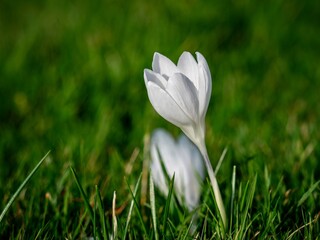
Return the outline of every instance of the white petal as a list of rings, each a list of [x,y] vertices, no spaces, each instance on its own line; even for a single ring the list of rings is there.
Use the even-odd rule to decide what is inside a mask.
[[[198,52],[197,53],[196,52],[199,69],[199,113],[201,117],[201,119],[204,119],[207,111],[208,106],[210,101],[212,88],[212,83],[211,74],[207,63],[204,57]]]
[[[168,192],[168,188],[165,175],[162,168],[161,163],[162,162],[165,168],[167,174],[170,179],[174,176],[172,175],[175,174],[175,184],[174,182],[176,193],[181,196],[184,183],[183,173],[184,169],[183,164],[183,159],[180,157],[176,142],[165,130],[159,129],[154,132],[151,139],[151,155],[152,159],[151,170],[154,177],[154,182],[166,196]]]
[[[167,91],[169,95],[173,98],[176,103],[189,118],[193,121],[188,123],[191,124],[197,121],[199,109],[198,94],[196,89],[189,79],[184,75],[180,73],[176,73],[170,78],[169,78],[166,91]]]
[[[180,127],[183,125],[188,124],[192,121],[189,116],[187,116],[185,112],[177,104],[169,94],[153,82],[148,82],[147,84],[147,88],[149,99],[154,108],[158,113],[159,114],[168,121],[177,126]]]
[[[154,71],[161,74],[162,75],[167,79],[175,73],[179,72],[179,70],[175,64],[168,58],[159,53],[155,53],[153,58],[152,67],[153,71]]]
[[[152,161],[150,167],[152,173],[152,177],[155,184],[164,195],[167,195],[169,190],[168,189],[168,185],[166,182],[165,176],[162,170],[161,162],[159,154],[157,151],[158,150],[154,147],[151,147],[151,150],[150,150],[152,157]]]
[[[198,135],[195,130],[195,125],[186,125],[182,127],[181,128],[181,129],[186,136],[194,143],[196,144],[198,142],[196,142],[197,140],[197,136],[195,135]]]
[[[181,151],[185,159],[189,160],[189,163],[186,160],[186,163],[190,164],[190,168],[193,174],[198,175],[202,180],[204,177],[205,173],[204,168],[204,164],[202,156],[200,152],[196,146],[191,142],[189,138],[188,138],[183,134],[179,137],[178,142],[179,148]]]
[[[187,52],[183,52],[178,61],[178,67],[184,75],[186,75],[193,83],[197,90],[199,88],[198,71],[198,65],[191,53]]]
[[[181,135],[178,140],[178,143],[180,155],[184,160],[184,166],[185,170],[184,179],[184,194],[186,204],[189,209],[190,210],[194,209],[198,204],[200,196],[201,188],[201,181],[204,177],[204,170],[203,161],[200,153],[198,149],[185,135]]]
[[[158,149],[161,154],[161,157],[165,159],[170,159],[175,155],[176,149],[175,147],[176,143],[172,136],[166,131],[162,129],[158,129],[153,132],[151,140],[151,145],[157,146]]]
[[[160,88],[165,89],[167,84],[167,80],[164,78],[159,74],[148,69],[145,69],[144,72],[144,78],[146,86],[149,84],[146,84],[150,81],[151,82],[153,82],[160,87]]]
[[[186,182],[187,186],[186,185],[185,198],[186,204],[190,212],[191,211],[199,204],[200,195],[201,191],[201,184],[200,184],[198,179],[196,179],[195,175],[187,175],[189,176]]]
[[[168,194],[168,185],[166,181],[165,175],[163,171],[161,161],[162,161],[165,167],[170,178],[170,174],[167,169],[172,169],[166,165],[171,162],[171,158],[175,151],[174,147],[175,143],[174,140],[168,133],[161,129],[154,131],[154,132],[151,138],[151,147],[150,151],[152,160],[151,165],[152,176],[155,184],[165,196]]]
[[[193,158],[193,151],[197,149],[184,135],[176,142],[169,133],[161,129],[157,129],[152,135],[151,140],[151,156],[152,160],[151,165],[151,170],[155,185],[166,195],[168,194],[168,184],[161,165],[161,160],[166,168],[167,175],[171,178],[175,172],[174,189],[180,203],[186,206],[191,211],[198,205],[201,189],[201,185],[199,175],[192,162],[199,158]]]

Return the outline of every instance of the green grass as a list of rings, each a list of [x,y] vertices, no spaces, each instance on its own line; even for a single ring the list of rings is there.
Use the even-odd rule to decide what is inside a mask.
[[[230,224],[224,231],[226,239],[319,239],[320,231],[320,159],[319,100],[320,78],[320,44],[318,21],[320,5],[317,1],[185,1],[89,1],[85,2],[67,1],[5,1],[0,4],[0,212],[10,205],[0,224],[0,239],[78,239],[86,236],[111,237],[117,220],[117,237],[125,239],[157,239],[191,239],[188,231],[193,214],[188,212],[175,201],[174,192],[169,199],[164,199],[155,187],[151,203],[145,151],[146,140],[154,128],[164,127],[175,135],[179,135],[179,129],[169,124],[155,113],[148,99],[143,79],[143,69],[151,67],[153,53],[157,51],[176,61],[183,51],[200,52],[206,57],[213,76],[213,92],[206,119],[206,143],[214,169],[225,147],[229,149],[217,175]],[[215,239],[223,236],[211,191],[206,181],[203,191],[195,228],[199,239]],[[50,154],[12,203],[14,194],[41,159],[50,150]],[[115,212],[111,207],[116,190]]]

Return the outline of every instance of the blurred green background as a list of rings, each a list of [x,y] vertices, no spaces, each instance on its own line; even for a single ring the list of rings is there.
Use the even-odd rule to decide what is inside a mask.
[[[200,52],[206,57],[213,76],[213,92],[206,119],[208,149],[214,167],[224,147],[229,146],[229,153],[218,177],[222,189],[230,187],[232,165],[237,165],[239,179],[246,179],[250,172],[262,172],[266,165],[274,178],[275,185],[282,178],[286,189],[299,189],[302,184],[308,185],[320,170],[319,160],[320,156],[319,138],[320,42],[319,29],[320,1],[283,1],[279,0],[261,1],[240,0],[234,1],[185,0],[181,1],[123,1],[62,1],[58,0],[32,1],[11,1],[5,0],[0,3],[0,203],[1,210],[10,196],[45,153],[51,149],[51,157],[32,180],[29,187],[37,190],[27,190],[9,215],[8,222],[25,221],[19,212],[28,209],[27,204],[42,205],[46,191],[58,198],[66,187],[74,187],[73,179],[68,177],[70,165],[74,166],[88,188],[97,184],[105,186],[102,194],[111,199],[113,190],[119,191],[120,199],[128,193],[123,178],[128,160],[136,147],[141,151],[133,166],[132,182],[135,182],[142,168],[143,154],[143,137],[157,127],[164,127],[176,135],[180,131],[156,114],[148,99],[143,79],[143,68],[150,68],[154,51],[160,52],[176,62],[183,51]]]

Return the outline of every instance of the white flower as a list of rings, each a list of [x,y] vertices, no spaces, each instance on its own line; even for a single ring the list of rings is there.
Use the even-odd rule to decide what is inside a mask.
[[[154,54],[152,65],[152,70],[144,69],[144,78],[148,94],[150,101],[157,112],[168,121],[177,126],[198,146],[204,144],[205,128],[205,117],[210,99],[211,95],[212,82],[209,68],[205,59],[200,53],[196,52],[197,62],[189,52],[183,52],[176,65],[168,58],[158,53]]]
[[[168,182],[162,166],[164,166],[167,174],[171,181],[173,174],[175,174],[174,183],[174,189],[180,203],[185,206],[191,211],[198,206],[201,192],[201,185],[200,181],[204,179],[204,169],[202,157],[196,146],[184,135],[181,135],[176,142],[169,133],[162,129],[156,129],[152,135],[151,142],[151,147],[150,151],[151,155],[151,172],[154,183],[166,197],[169,191]]]
[[[152,65],[152,70],[144,69],[144,77],[149,99],[155,110],[164,118],[168,121],[179,127],[186,135],[198,148],[204,159],[215,197],[219,210],[223,220],[224,226],[226,226],[226,215],[219,187],[210,161],[208,155],[205,143],[205,117],[210,99],[211,95],[212,81],[210,71],[207,63],[205,59],[200,53],[196,52],[197,62],[189,52],[184,52],[180,57],[177,66],[166,57],[158,53],[154,54]]]

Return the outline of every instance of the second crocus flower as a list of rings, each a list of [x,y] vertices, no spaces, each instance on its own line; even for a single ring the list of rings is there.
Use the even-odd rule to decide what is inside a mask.
[[[186,207],[191,211],[198,206],[201,192],[202,181],[204,177],[204,169],[202,157],[198,149],[183,133],[176,141],[169,133],[162,129],[157,129],[152,133],[150,150],[151,158],[151,172],[154,183],[165,196],[167,196],[169,189],[166,175],[171,179],[175,173],[174,185],[174,189],[180,204]],[[166,174],[163,170],[163,166],[165,168]]]

